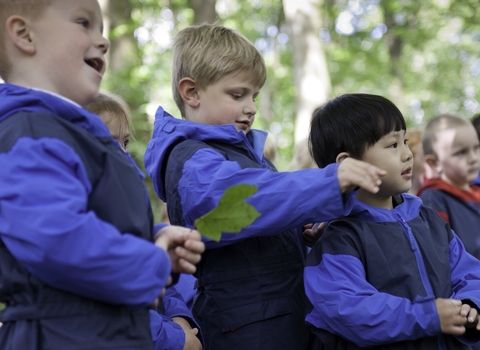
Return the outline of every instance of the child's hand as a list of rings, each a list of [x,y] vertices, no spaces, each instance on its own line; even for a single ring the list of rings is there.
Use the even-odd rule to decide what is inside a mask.
[[[305,225],[302,234],[307,246],[312,247],[318,240],[323,233],[323,232],[325,228],[325,222],[319,222],[321,223],[309,224]]]
[[[351,191],[358,186],[372,193],[377,193],[379,189],[379,185],[381,184],[381,177],[386,175],[386,171],[378,168],[368,163],[348,157],[343,160],[338,167],[337,175],[341,192],[344,193]]]
[[[185,343],[183,349],[184,350],[200,350],[202,349],[202,345],[199,339],[197,338],[198,330],[197,328],[192,328],[187,320],[182,317],[174,317],[173,316],[172,321],[180,325],[181,326],[185,333]]]
[[[167,226],[157,232],[154,238],[156,245],[166,250],[170,257],[172,264],[172,271],[175,273],[186,273],[193,274],[196,270],[195,265],[200,261],[201,255],[205,249],[205,245],[201,240],[201,236],[198,231],[179,226]]]
[[[437,310],[439,316],[441,329],[443,334],[461,335],[465,333],[465,325],[467,322],[467,315],[471,312],[471,308],[466,304],[462,304],[460,300],[449,299],[445,299],[437,298],[435,302]],[[474,319],[476,316],[476,311],[475,313]]]
[[[462,307],[461,314],[465,316],[467,319],[466,328],[475,329],[480,331],[480,316],[475,308],[470,307],[468,304],[463,304]]]

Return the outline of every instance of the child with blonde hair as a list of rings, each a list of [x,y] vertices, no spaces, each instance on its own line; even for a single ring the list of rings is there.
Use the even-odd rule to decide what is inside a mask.
[[[202,348],[201,341],[197,337],[199,328],[194,319],[182,296],[178,293],[174,287],[168,287],[165,294],[159,301],[159,305],[156,310],[150,310],[150,327],[154,343],[155,349],[176,349],[193,350]],[[130,109],[124,99],[116,94],[105,91],[101,91],[96,99],[85,107],[99,116],[107,126],[113,137],[124,151],[127,152],[128,144],[131,137],[131,114]],[[167,226],[165,223],[155,225],[155,232]]]
[[[172,272],[193,272],[204,248],[198,232],[183,228],[166,227],[155,234],[150,205],[139,170],[117,146],[100,118],[83,108],[97,96],[106,65],[104,56],[109,47],[109,41],[102,35],[103,23],[101,8],[96,0],[0,0],[0,76],[6,83],[0,85],[0,299],[7,306],[1,313],[0,350],[73,349],[154,349],[149,326],[149,308],[156,303]]]
[[[430,119],[424,129],[422,142],[426,163],[433,173],[433,177],[425,182],[420,189],[418,194],[426,206],[433,208],[451,227],[461,239],[468,252],[480,259],[480,195],[480,187],[471,183],[478,177],[480,170],[480,156],[479,141],[475,128],[469,120],[455,115],[443,114]]]
[[[219,242],[206,239],[206,250],[198,267],[193,313],[204,332],[207,350],[278,350],[300,350],[309,347],[310,335],[304,323],[305,299],[302,274],[305,256],[305,242],[296,229],[306,224],[318,221],[326,221],[349,211],[353,193],[347,193],[358,185],[372,192],[377,191],[383,171],[369,164],[351,159],[324,169],[309,169],[293,172],[278,172],[274,166],[264,155],[266,132],[253,129],[256,112],[255,100],[266,80],[266,68],[260,52],[241,34],[229,28],[215,24],[204,24],[186,28],[178,33],[173,42],[173,60],[172,87],[175,101],[184,119],[173,118],[160,107],[157,111],[153,135],[145,154],[146,170],[153,180],[157,195],[166,202],[170,220],[174,224],[193,227],[194,221],[214,208],[227,188],[239,184],[249,184],[257,187],[258,191],[246,201],[262,214],[250,225],[237,234],[223,232]]]

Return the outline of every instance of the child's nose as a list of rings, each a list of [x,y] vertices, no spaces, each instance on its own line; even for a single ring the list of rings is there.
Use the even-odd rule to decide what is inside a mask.
[[[409,148],[408,145],[405,145],[405,149],[403,155],[403,157],[401,157],[405,160],[403,161],[411,161],[409,160],[413,159],[413,154]]]
[[[95,46],[100,49],[103,53],[104,54],[106,54],[110,46],[110,41],[102,35],[100,35],[97,39],[96,37],[96,42]]]
[[[244,113],[247,114],[251,115],[255,115],[257,111],[256,106],[254,101],[253,100],[248,102],[247,103],[244,108]]]

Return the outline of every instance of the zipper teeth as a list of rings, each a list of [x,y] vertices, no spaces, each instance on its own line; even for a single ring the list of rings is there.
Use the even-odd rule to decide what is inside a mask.
[[[398,219],[397,220],[403,228],[408,240],[409,240],[411,248],[413,251],[417,262],[417,266],[420,274],[423,285],[428,296],[434,297],[433,290],[429,281],[428,277],[422,256],[420,250],[416,241],[413,235],[409,226],[401,216],[397,214]]]
[[[401,216],[397,212],[397,220],[401,225],[405,233],[416,258],[417,264],[422,282],[428,297],[429,296],[435,298],[435,296],[427,275],[425,265],[419,248],[416,240],[412,232],[410,227]],[[445,339],[442,335],[437,335],[437,341],[439,350],[447,350]]]

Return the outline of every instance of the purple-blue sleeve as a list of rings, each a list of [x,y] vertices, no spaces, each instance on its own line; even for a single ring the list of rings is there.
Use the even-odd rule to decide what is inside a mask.
[[[87,210],[87,202],[91,187],[83,163],[72,148],[58,139],[39,139],[21,138],[9,152],[0,154],[0,236],[10,252],[30,273],[51,286],[86,297],[114,304],[137,305],[147,306],[153,302],[167,282],[172,267],[166,252],[147,241],[130,234],[122,234],[112,225],[99,219],[94,212]]]
[[[453,238],[449,241],[451,276],[453,293],[451,298],[459,300],[468,300],[476,306],[477,311],[480,311],[479,307],[480,303],[480,261],[466,251],[463,244],[456,234],[453,232]],[[468,337],[458,337],[459,340],[466,344],[471,345],[477,343],[480,339],[480,332],[477,333]]]
[[[221,242],[206,241],[206,247],[211,248],[233,243],[249,237],[271,235],[309,223],[327,221],[348,214],[352,206],[354,194],[342,196],[337,177],[338,164],[332,164],[322,169],[307,169],[290,172],[273,172],[264,168],[248,168],[242,169],[237,162],[227,160],[217,151],[207,148],[201,148],[184,164],[178,188],[186,226],[192,227],[195,219],[205,214],[216,206],[224,192],[229,187],[238,184],[248,184],[256,186],[259,190],[251,197],[245,201],[254,206],[260,215],[252,224],[237,234],[222,233]]]
[[[171,289],[171,293],[178,293],[182,298],[189,309],[191,310],[193,305],[193,300],[196,293],[195,286],[196,279],[192,274],[187,274],[181,273],[178,281],[174,286],[167,288],[167,292]]]
[[[153,231],[155,235],[158,231],[159,231],[169,225],[166,223],[157,223],[155,224],[154,225],[154,231]]]
[[[313,310],[306,316],[306,322],[311,325],[347,339],[360,347],[371,347],[389,342],[417,339],[423,337],[436,335],[440,333],[440,326],[435,304],[432,298],[419,299],[412,302],[407,299],[380,292],[367,282],[363,265],[357,257],[345,254],[332,255],[323,253],[321,263],[316,266],[307,266],[304,271],[304,279],[306,294],[313,306]],[[345,242],[346,240],[339,239],[335,242]]]
[[[164,315],[162,315],[153,310],[149,310],[150,316],[150,328],[154,345],[154,350],[183,350],[185,342],[185,333],[181,326],[172,321],[171,319]]]
[[[189,322],[191,327],[199,329],[199,333],[197,336],[203,344],[203,338],[200,327],[196,320],[194,318],[191,311],[181,294],[176,290],[175,286],[166,289],[166,292],[163,298],[163,302],[165,311],[165,315],[171,318],[176,317],[181,317],[185,319]]]

